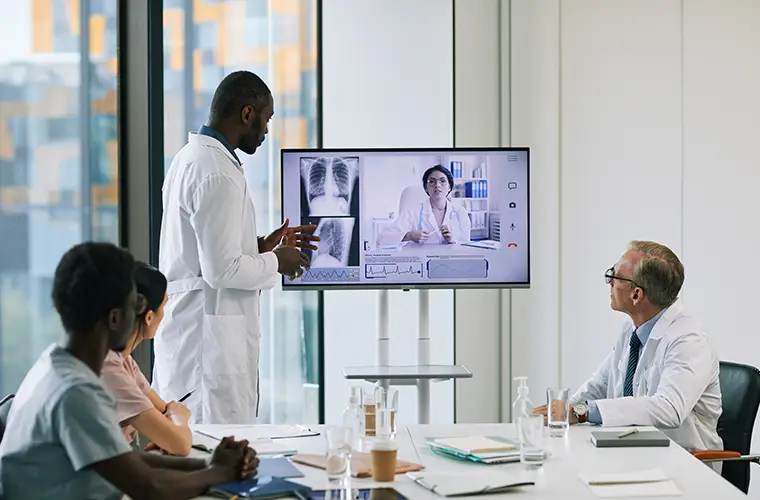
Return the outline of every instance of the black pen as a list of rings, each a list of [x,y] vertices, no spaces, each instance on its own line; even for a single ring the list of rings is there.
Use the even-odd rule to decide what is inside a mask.
[[[190,397],[194,392],[194,390],[192,390],[186,394],[181,398],[178,401],[178,403],[181,403]],[[167,414],[166,413],[168,409],[168,404],[165,408],[165,411],[164,409],[163,414]]]

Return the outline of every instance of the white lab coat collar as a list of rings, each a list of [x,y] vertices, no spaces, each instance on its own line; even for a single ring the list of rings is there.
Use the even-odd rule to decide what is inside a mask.
[[[196,133],[198,132],[189,132],[188,137],[188,142],[195,146],[202,146],[215,148],[220,151],[235,165],[237,169],[243,172],[242,165],[238,161],[220,141],[213,137]]]
[[[669,306],[659,319],[652,330],[649,336],[649,339],[658,340],[667,332],[672,324],[681,314],[683,310],[683,303],[679,297],[671,306]]]
[[[427,215],[427,220],[431,227],[438,227],[437,221],[435,219],[434,213],[430,197],[422,204],[423,210],[423,216]],[[443,224],[447,224],[451,217],[451,212],[454,208],[451,200],[447,198],[446,208],[443,217]]]

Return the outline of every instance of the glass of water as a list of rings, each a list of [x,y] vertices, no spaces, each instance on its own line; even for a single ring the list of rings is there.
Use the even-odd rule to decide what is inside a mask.
[[[325,427],[325,436],[327,443],[327,451],[326,470],[329,481],[345,481],[349,479],[351,474],[351,444],[353,441],[353,428],[349,426],[337,425],[334,425]]]
[[[549,429],[549,433],[551,437],[564,437],[568,428],[569,420],[569,388],[549,388],[547,391],[547,422]]]
[[[376,429],[376,437],[383,439],[393,439],[396,435],[396,415],[398,408],[398,390],[390,388],[388,389],[380,386],[375,389],[375,397],[376,407],[375,411]]]
[[[544,419],[543,415],[533,415],[528,417],[520,417],[517,422],[520,444],[520,457],[523,464],[530,466],[537,466],[542,465],[546,455],[544,439]]]

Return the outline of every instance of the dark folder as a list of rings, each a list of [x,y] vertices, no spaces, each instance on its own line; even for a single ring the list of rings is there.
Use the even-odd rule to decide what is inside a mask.
[[[591,441],[597,448],[630,447],[666,447],[670,445],[670,440],[662,431],[656,430],[649,430],[641,431],[621,437],[619,437],[624,431],[591,431]]]

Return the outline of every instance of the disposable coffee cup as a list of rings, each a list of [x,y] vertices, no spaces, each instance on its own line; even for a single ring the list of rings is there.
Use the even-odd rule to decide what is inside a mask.
[[[391,482],[395,480],[397,457],[397,447],[391,440],[383,439],[378,439],[372,444],[371,451],[371,459],[372,479],[377,482]]]

